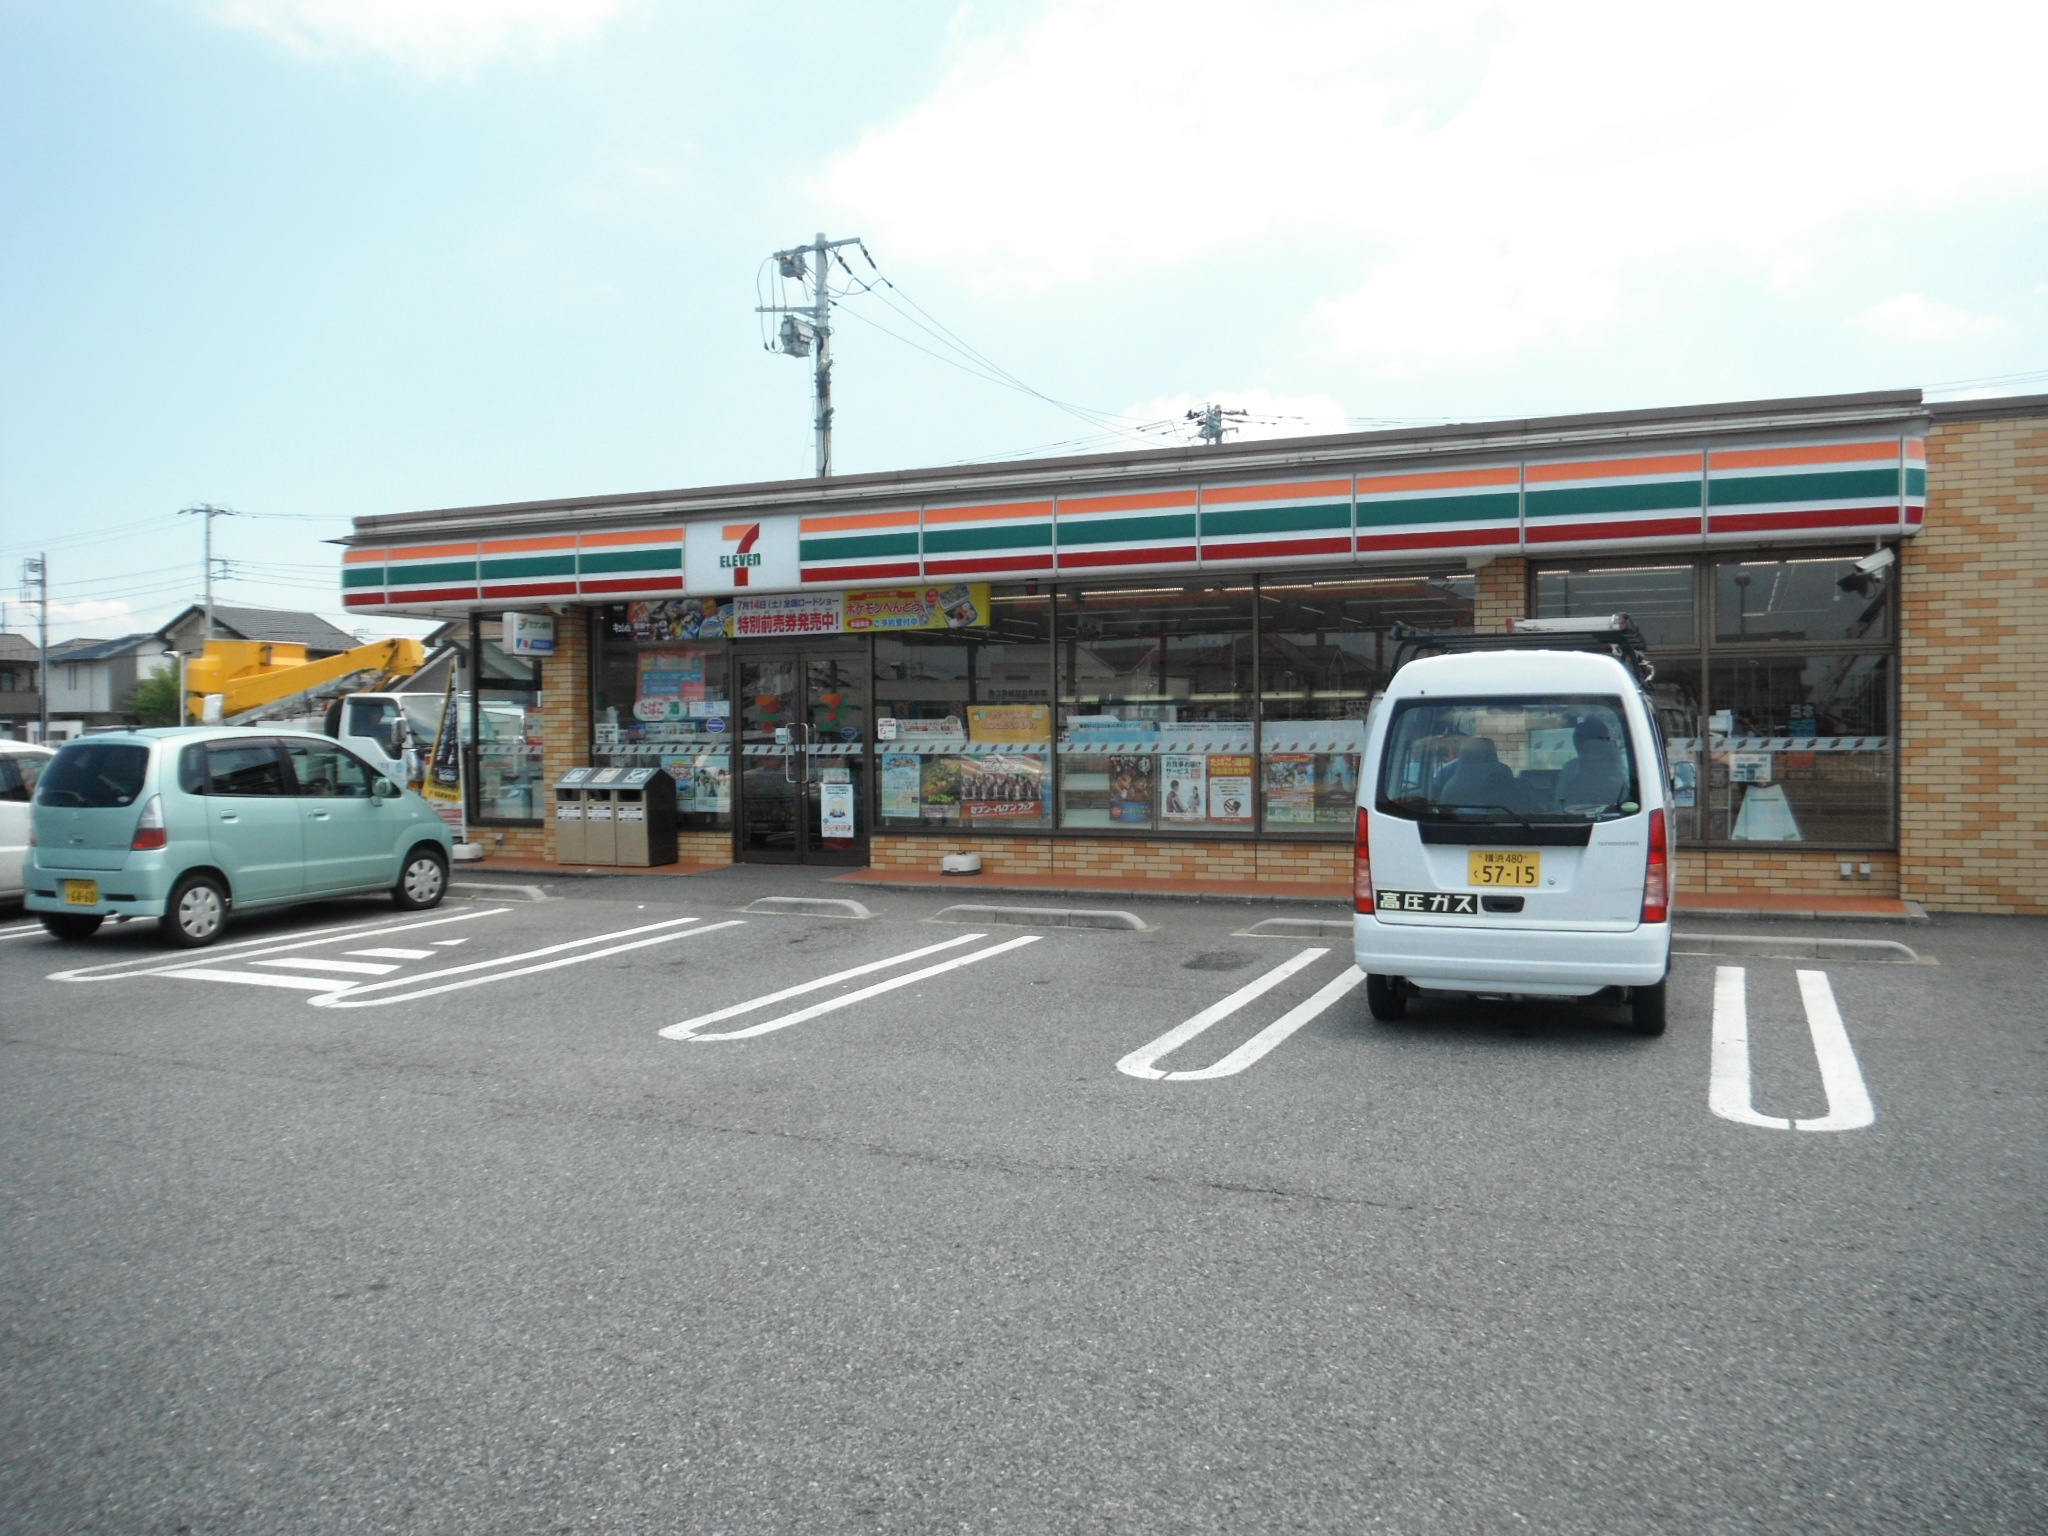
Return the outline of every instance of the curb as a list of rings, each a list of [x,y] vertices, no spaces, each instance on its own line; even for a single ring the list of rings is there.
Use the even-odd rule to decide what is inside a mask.
[[[1299,918],[1271,918],[1256,923],[1244,930],[1238,931],[1231,936],[1257,937],[1351,939],[1355,934],[1354,924],[1348,920]]]
[[[477,893],[480,899],[510,900],[517,899],[532,903],[538,903],[551,900],[539,885],[507,884],[480,881],[452,880],[448,883],[450,892],[466,892]]]
[[[1686,955],[1764,956],[1777,958],[1857,960],[1913,964],[1925,963],[1915,949],[1899,941],[1821,937],[1715,934],[1673,932],[1672,953]]]
[[[1913,901],[1903,901],[1904,913],[1836,912],[1811,910],[1741,909],[1706,909],[1679,907],[1677,915],[1689,920],[1745,919],[1759,921],[1775,921],[1779,920],[1856,923],[1927,924],[1932,921],[1921,904]]]
[[[737,910],[755,914],[829,917],[843,919],[869,919],[874,914],[861,902],[845,898],[788,897],[760,897],[746,906]]]
[[[964,904],[947,907],[933,916],[930,921],[983,925],[1037,926],[1129,931],[1150,931],[1145,923],[1134,914],[1125,911]]]
[[[1281,891],[1268,895],[1223,894],[1198,891],[1170,891],[1135,888],[1103,888],[1016,886],[977,884],[966,888],[972,891],[1008,895],[1114,898],[1133,900],[1186,902],[1262,906],[1277,902],[1342,908],[1346,900],[1343,896],[1294,894]],[[933,892],[948,888],[935,883],[880,880],[855,880],[833,877],[841,883],[867,888],[900,891]]]

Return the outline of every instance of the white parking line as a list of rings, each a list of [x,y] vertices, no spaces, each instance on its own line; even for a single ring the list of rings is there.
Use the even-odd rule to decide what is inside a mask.
[[[398,965],[295,957],[277,959],[259,959],[253,963],[259,966],[302,970],[344,975],[362,975],[377,976],[388,975],[400,969]]]
[[[207,963],[224,957],[234,964],[245,963],[262,955],[280,954],[297,950],[467,922],[511,912],[513,908],[493,908],[398,923],[383,921],[344,925],[302,933],[289,940],[254,939],[218,944],[205,951]],[[145,960],[134,957],[52,973],[47,979],[74,982],[98,982],[164,974],[187,969],[196,962],[193,956],[175,959],[159,956]]]
[[[1181,1079],[1185,1074],[1164,1072],[1153,1064],[1309,965],[1330,953],[1328,948],[1308,948],[1155,1039],[1119,1060],[1116,1068],[1127,1075],[1150,1080]]]
[[[1171,1072],[1164,1075],[1166,1081],[1210,1080],[1237,1074],[1252,1065],[1363,982],[1364,974],[1352,965],[1338,977],[1210,1067],[1202,1069]]]
[[[744,925],[743,920],[735,919],[699,927],[683,927],[701,921],[693,916],[579,939],[526,952],[338,991],[308,999],[312,1007],[349,1008],[384,1006],[551,970],[654,945]],[[628,942],[566,955],[561,953],[605,941],[650,934]],[[391,995],[371,997],[364,994],[399,986],[411,989]],[[465,978],[422,987],[419,983],[462,974]],[[536,964],[515,964],[544,955],[562,956]]]
[[[332,991],[339,983],[330,979],[208,968],[193,968],[159,973],[174,978],[325,992]]]
[[[702,1042],[733,1041],[753,1038],[780,1030],[881,994],[1036,942],[1043,936],[1034,934],[1013,939],[918,970],[741,1030],[709,1035],[676,1036],[669,1029],[661,1032],[664,1036]]]
[[[1796,972],[1828,1104],[1827,1116],[1804,1120],[1760,1115],[1753,1106],[1746,997],[1746,969],[1723,966],[1716,969],[1709,1102],[1711,1113],[1733,1122],[1762,1128],[1810,1131],[1840,1131],[1864,1128],[1874,1123],[1875,1111],[1825,972],[1803,970]]]
[[[382,958],[405,960],[434,958],[434,950],[390,947],[377,947],[344,951],[348,955],[353,957]],[[447,943],[461,943],[465,940],[441,941]]]
[[[985,938],[985,934],[971,933],[900,954],[860,965],[677,1023],[658,1031],[664,1039],[689,1039],[700,1027],[828,987],[834,984]]]

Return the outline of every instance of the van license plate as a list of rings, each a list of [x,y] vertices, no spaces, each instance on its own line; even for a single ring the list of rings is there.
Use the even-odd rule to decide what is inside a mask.
[[[1396,911],[1441,914],[1478,915],[1477,899],[1471,892],[1375,891],[1375,904],[1378,911],[1389,912]]]
[[[97,905],[99,900],[98,883],[92,880],[65,880],[64,885],[64,899],[66,904],[88,906]]]
[[[1475,886],[1494,887],[1534,887],[1540,883],[1541,854],[1534,850],[1473,849],[1468,851],[1468,883]]]

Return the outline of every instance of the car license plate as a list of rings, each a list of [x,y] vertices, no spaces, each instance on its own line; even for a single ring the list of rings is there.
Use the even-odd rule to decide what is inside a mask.
[[[88,906],[97,905],[99,900],[98,882],[91,880],[65,880],[64,885],[64,899],[66,904]]]
[[[1468,883],[1475,886],[1492,887],[1534,887],[1540,883],[1541,854],[1533,850],[1470,849],[1468,853]]]
[[[1375,892],[1376,909],[1383,912],[1407,912],[1464,915],[1478,915],[1477,898],[1470,892],[1437,892],[1381,890]]]

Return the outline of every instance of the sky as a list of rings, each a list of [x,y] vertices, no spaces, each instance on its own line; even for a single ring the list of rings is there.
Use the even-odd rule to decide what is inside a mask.
[[[200,593],[202,503],[234,509],[214,522],[220,602],[340,613],[333,544],[358,514],[799,477],[813,472],[809,367],[766,347],[758,306],[794,296],[766,258],[821,231],[849,246],[835,323],[835,470],[848,473],[1187,441],[1188,412],[1219,403],[1245,437],[1906,387],[1948,398],[2048,391],[2048,8],[2037,4],[1588,3],[1050,0],[895,0],[884,6],[655,0],[0,0],[0,588],[8,630],[33,628],[15,580],[24,556],[48,553],[53,639],[153,629]],[[422,626],[355,614],[344,625],[374,636]]]

